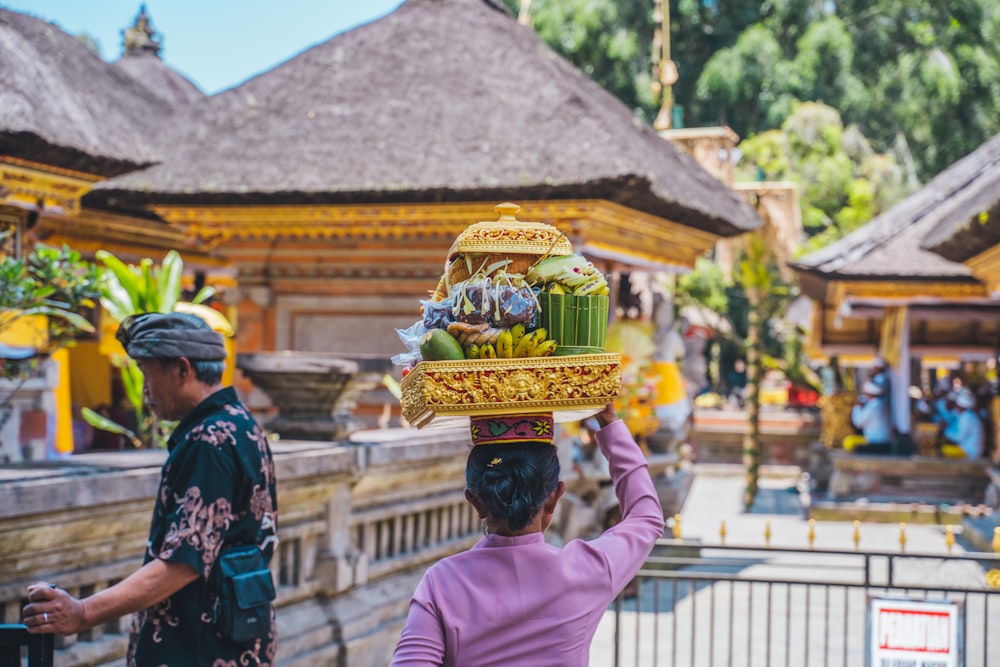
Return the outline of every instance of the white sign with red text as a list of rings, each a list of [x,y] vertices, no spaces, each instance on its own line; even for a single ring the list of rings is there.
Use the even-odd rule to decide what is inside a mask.
[[[868,667],[963,667],[962,642],[963,636],[962,611],[960,603],[945,601],[920,601],[871,598],[869,602],[870,607],[869,626],[869,657]]]

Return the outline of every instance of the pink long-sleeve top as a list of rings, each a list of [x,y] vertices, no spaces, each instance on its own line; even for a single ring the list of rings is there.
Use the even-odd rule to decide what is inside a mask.
[[[663,514],[644,456],[622,421],[616,421],[597,433],[597,443],[607,459],[623,516],[622,521],[592,541],[573,540],[561,548],[546,543],[542,532],[516,537],[487,535],[468,551],[441,560],[426,571],[411,600],[408,617],[392,660],[391,667],[460,666],[576,667],[588,665],[590,644],[604,611],[640,568],[664,530]]]

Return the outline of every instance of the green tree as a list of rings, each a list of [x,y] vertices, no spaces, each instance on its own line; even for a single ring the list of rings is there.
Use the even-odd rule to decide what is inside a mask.
[[[1000,130],[1000,5],[994,0],[954,0],[946,3],[933,0],[909,0],[904,3],[886,1],[837,0],[837,11],[843,16],[856,45],[855,69],[871,99],[862,118],[847,117],[850,122],[859,122],[880,151],[907,146],[922,180],[934,175],[973,150]]]
[[[653,5],[651,0],[533,0],[531,7],[534,28],[545,42],[630,107],[650,119],[654,104],[650,71],[650,53],[653,31],[651,18]]]
[[[727,124],[744,137],[779,128],[798,102],[820,102],[839,110],[846,124],[858,126],[878,154],[896,153],[898,162],[912,165],[911,183],[928,179],[1000,131],[1000,4],[992,0],[956,0],[952,2],[876,0],[670,0],[672,57],[681,73],[672,93],[689,126]],[[651,89],[653,0],[532,0],[534,27],[546,42],[650,122],[658,110]],[[521,3],[504,0],[513,12]]]
[[[877,154],[857,126],[845,127],[836,109],[817,103],[795,103],[794,109],[778,130],[766,131],[740,143],[743,157],[738,167],[738,175],[746,181],[761,175],[769,180],[786,180],[798,183],[804,227],[811,238],[803,248],[808,252],[841,237],[887,209],[901,197],[904,191],[904,173],[891,155]]]

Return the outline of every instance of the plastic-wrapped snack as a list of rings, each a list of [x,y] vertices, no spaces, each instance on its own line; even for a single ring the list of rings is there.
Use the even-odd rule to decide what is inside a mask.
[[[433,300],[421,301],[421,308],[423,315],[423,322],[426,329],[447,329],[448,325],[456,321],[454,310],[455,300],[454,296],[450,296],[442,300]]]
[[[509,328],[519,323],[529,325],[534,321],[538,310],[538,302],[532,289],[526,286],[522,287],[514,287],[510,285],[500,285],[495,290],[493,296],[495,304],[491,311],[491,321],[496,327]]]
[[[390,357],[393,364],[405,367],[411,367],[423,359],[420,350],[421,341],[428,329],[425,325],[423,320],[417,322],[405,329],[395,329],[403,344],[407,351]]]
[[[470,279],[452,287],[453,308],[454,321],[476,324],[484,323],[489,320],[489,303],[493,289],[492,282],[488,277],[479,279]]]

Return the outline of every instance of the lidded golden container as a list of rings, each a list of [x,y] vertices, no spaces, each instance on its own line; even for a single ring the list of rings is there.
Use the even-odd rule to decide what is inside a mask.
[[[543,223],[517,220],[516,215],[520,208],[516,203],[502,203],[494,207],[500,218],[494,221],[482,221],[468,226],[455,240],[448,252],[445,271],[452,286],[499,262],[509,260],[504,270],[509,274],[525,274],[534,263],[544,256],[562,256],[573,254],[572,246],[566,235],[554,226]]]

